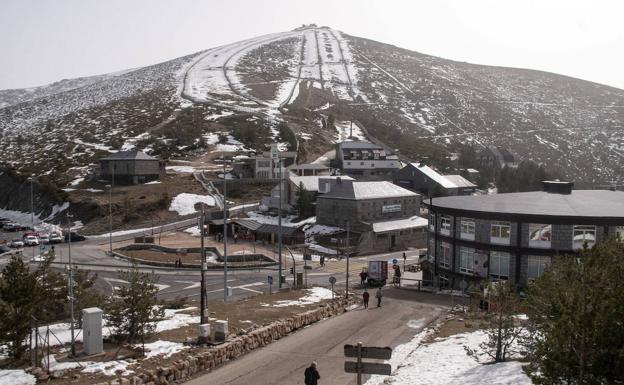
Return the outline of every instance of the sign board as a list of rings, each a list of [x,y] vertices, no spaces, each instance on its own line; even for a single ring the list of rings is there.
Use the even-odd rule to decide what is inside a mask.
[[[335,285],[336,280],[337,279],[333,276],[330,276],[329,279],[329,283],[333,285],[334,283]]]
[[[344,365],[345,372],[350,373],[372,374],[383,375],[391,375],[391,364],[373,363],[365,362],[359,364],[359,371],[357,362],[351,362],[347,361]]]
[[[273,284],[273,277],[269,275],[267,278],[268,284],[271,285]]]
[[[392,263],[393,265],[397,265],[398,263],[398,261],[395,257],[393,260],[392,258]]]
[[[390,347],[361,347],[361,358],[380,359],[391,359],[392,350]],[[358,349],[357,345],[344,345],[344,355],[347,357],[358,357]]]
[[[386,205],[382,206],[382,213],[387,213],[400,212],[402,207],[401,204],[395,204],[391,205]]]

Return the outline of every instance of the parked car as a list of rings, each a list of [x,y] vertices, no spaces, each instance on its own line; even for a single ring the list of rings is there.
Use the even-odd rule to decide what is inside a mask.
[[[61,243],[63,242],[63,236],[60,234],[56,233],[52,233],[49,237],[49,242],[50,244]]]
[[[39,238],[39,242],[43,244],[49,244],[50,242],[50,236],[47,234],[41,234]]]
[[[83,240],[87,239],[83,236],[77,233],[73,232],[71,232],[71,242],[85,241]],[[69,241],[69,234],[65,234],[65,238],[64,236],[65,242],[67,242]]]
[[[21,230],[21,226],[19,224],[11,222],[10,222],[3,225],[3,230],[5,231],[14,232],[19,231]]]
[[[12,254],[13,252],[13,250],[9,247],[6,245],[0,245],[0,256],[2,256],[6,254]]]
[[[36,236],[32,235],[27,235],[29,236],[24,237],[24,244],[28,246],[35,246],[39,245],[39,240]]]
[[[12,248],[20,248],[24,247],[24,243],[21,239],[17,238],[12,240],[9,246]]]

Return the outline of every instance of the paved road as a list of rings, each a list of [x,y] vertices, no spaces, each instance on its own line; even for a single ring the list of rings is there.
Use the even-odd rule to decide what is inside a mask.
[[[214,371],[185,383],[189,385],[222,384],[233,385],[256,385],[303,384],[303,372],[312,360],[317,360],[321,377],[320,384],[346,385],[355,383],[355,375],[344,373],[343,368],[344,363],[343,346],[361,341],[365,346],[389,346],[394,347],[409,340],[430,322],[444,312],[448,307],[447,299],[434,295],[394,289],[388,289],[381,308],[371,308],[366,310],[361,307],[339,316],[324,320],[267,346],[257,350]]]

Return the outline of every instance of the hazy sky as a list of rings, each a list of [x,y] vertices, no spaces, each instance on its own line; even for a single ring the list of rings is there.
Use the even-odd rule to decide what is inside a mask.
[[[49,83],[60,79],[92,75],[153,64],[219,45],[266,33],[289,30],[304,23],[327,25],[351,34],[446,58],[475,63],[530,68],[559,73],[614,86],[624,89],[624,0],[587,0],[496,0],[488,1],[466,0],[408,0],[402,1],[372,0],[176,0],[0,0],[0,89],[27,87]]]

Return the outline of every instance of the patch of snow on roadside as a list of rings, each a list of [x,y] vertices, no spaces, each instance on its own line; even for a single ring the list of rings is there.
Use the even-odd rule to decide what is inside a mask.
[[[166,341],[159,340],[154,342],[145,344],[146,358],[149,358],[157,356],[162,356],[166,358],[178,352],[188,348],[181,343]]]
[[[195,309],[195,307],[187,307],[189,308],[177,309],[164,309],[164,319],[156,323],[156,328],[155,332],[158,333],[163,331],[175,329],[183,327],[192,324],[199,324],[201,317],[179,312]]]
[[[290,215],[282,218],[282,227],[297,227],[301,226],[305,224],[314,224],[316,221],[316,217],[311,217],[297,222],[293,222],[299,218],[295,215]],[[259,223],[263,224],[278,225],[279,220],[277,216],[273,216],[265,215],[255,211],[251,211],[247,213],[248,217],[254,220]]]
[[[191,173],[195,172],[195,168],[191,166],[167,166],[165,167],[166,171],[171,171],[175,173]]]
[[[114,361],[102,362],[97,362],[89,364],[81,371],[84,373],[101,373],[106,376],[114,376],[118,370],[122,371],[122,375],[126,375],[132,373],[133,371],[127,369],[128,366],[132,364],[132,362],[124,360],[118,360]]]
[[[271,306],[274,307],[301,306],[307,305],[320,302],[327,299],[332,299],[332,291],[328,289],[321,287],[314,287],[307,290],[308,294],[305,296],[298,299],[300,300],[283,300],[274,302]]]
[[[0,385],[36,385],[36,378],[31,374],[27,373],[23,370],[19,369],[20,370],[0,370]]]
[[[195,207],[196,203],[204,203],[209,206],[215,206],[216,202],[212,196],[205,195],[201,195],[186,193],[180,193],[173,199],[169,207],[169,211],[176,211],[180,215],[187,215],[192,214],[196,212]]]

